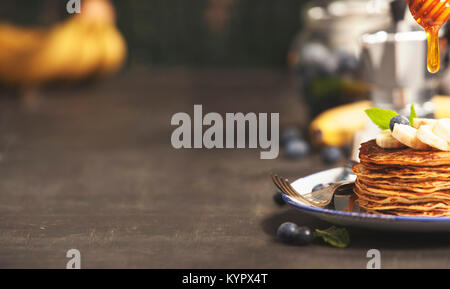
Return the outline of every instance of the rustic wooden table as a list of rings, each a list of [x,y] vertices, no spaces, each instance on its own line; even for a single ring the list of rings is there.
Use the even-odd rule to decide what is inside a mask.
[[[276,240],[275,233],[277,226],[286,220],[324,229],[328,225],[285,206],[280,208],[271,200],[274,189],[268,176],[273,172],[293,178],[299,177],[327,168],[316,153],[301,161],[288,161],[281,156],[275,160],[259,160],[259,150],[175,150],[170,143],[171,132],[170,119],[174,113],[182,111],[192,115],[193,104],[203,104],[204,111],[227,112],[280,112],[282,125],[305,122],[306,112],[299,101],[294,80],[286,74],[269,71],[224,71],[152,70],[135,69],[104,83],[72,89],[41,90],[41,97],[25,105],[9,95],[0,97],[0,268],[66,268],[66,252],[73,247],[81,251],[81,268],[366,268],[367,249],[380,249],[382,268],[450,267],[450,235],[425,235],[397,234],[350,229],[352,244],[348,249],[339,249],[319,244],[304,247],[288,246]]]

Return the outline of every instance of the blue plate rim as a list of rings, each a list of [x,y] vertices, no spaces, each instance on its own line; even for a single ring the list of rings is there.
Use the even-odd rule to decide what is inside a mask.
[[[373,219],[390,221],[409,222],[450,222],[450,217],[423,217],[407,216],[385,215],[381,215],[365,213],[352,212],[348,212],[342,211],[323,208],[319,208],[301,204],[295,201],[287,195],[283,193],[282,196],[286,203],[300,210],[323,214],[328,215],[332,215],[346,217],[368,219]]]

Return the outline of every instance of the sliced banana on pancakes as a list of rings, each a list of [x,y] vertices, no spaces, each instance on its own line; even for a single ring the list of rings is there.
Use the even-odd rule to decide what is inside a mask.
[[[433,127],[430,125],[422,125],[417,131],[417,138],[419,138],[422,142],[427,144],[432,147],[442,151],[450,151],[450,148],[448,142],[443,138],[437,135],[437,134],[433,132]]]
[[[376,141],[377,145],[383,148],[389,149],[402,148],[406,146],[400,142],[395,138],[392,135],[391,131],[388,129],[382,131],[378,133],[376,137]]]
[[[417,136],[417,129],[408,125],[399,124],[395,124],[394,128],[392,132],[392,136],[400,142],[405,145],[411,148],[419,150],[425,150],[431,148],[427,144],[421,141]]]
[[[413,122],[413,127],[405,124],[395,124],[392,132],[389,130],[382,130],[376,137],[376,142],[378,146],[388,149],[392,149],[401,148],[405,146],[419,150],[424,150],[434,148],[443,151],[450,151],[450,119],[439,119],[415,118]]]
[[[433,133],[434,133],[442,138],[449,143],[450,143],[450,119],[446,118],[447,119],[441,119],[437,120],[432,129]]]
[[[412,126],[417,129],[421,126],[424,125],[434,125],[437,121],[436,119],[422,118],[414,118]]]

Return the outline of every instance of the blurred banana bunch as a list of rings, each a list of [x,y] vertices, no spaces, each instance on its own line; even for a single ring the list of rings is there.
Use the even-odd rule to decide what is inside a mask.
[[[0,23],[0,82],[10,85],[19,86],[31,86],[54,81],[76,81],[91,77],[103,77],[114,73],[121,67],[126,57],[127,50],[125,41],[115,25],[115,13],[114,8],[108,0],[83,0],[82,12],[61,23],[47,29],[21,28],[5,23]]]
[[[361,101],[353,103],[339,106],[328,110],[322,113],[313,120],[310,126],[310,131],[313,142],[318,145],[335,146],[344,146],[351,143],[355,132],[365,128],[368,120],[364,111],[372,106],[370,101]],[[435,107],[435,118],[450,118],[450,96],[435,96],[432,100]]]
[[[353,103],[339,106],[325,111],[317,116],[312,122],[310,126],[310,131],[313,143],[320,145],[335,146],[343,146],[351,143],[354,133],[365,128],[367,122],[367,118],[364,111],[372,106],[370,101],[360,101]]]

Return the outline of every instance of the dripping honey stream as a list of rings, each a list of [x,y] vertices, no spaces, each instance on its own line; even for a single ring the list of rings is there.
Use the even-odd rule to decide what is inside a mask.
[[[450,15],[450,0],[406,0],[410,11],[415,20],[423,27],[427,35],[427,68],[430,73],[435,73],[439,71],[440,66],[439,43],[439,38],[438,36],[441,26],[446,22]]]

